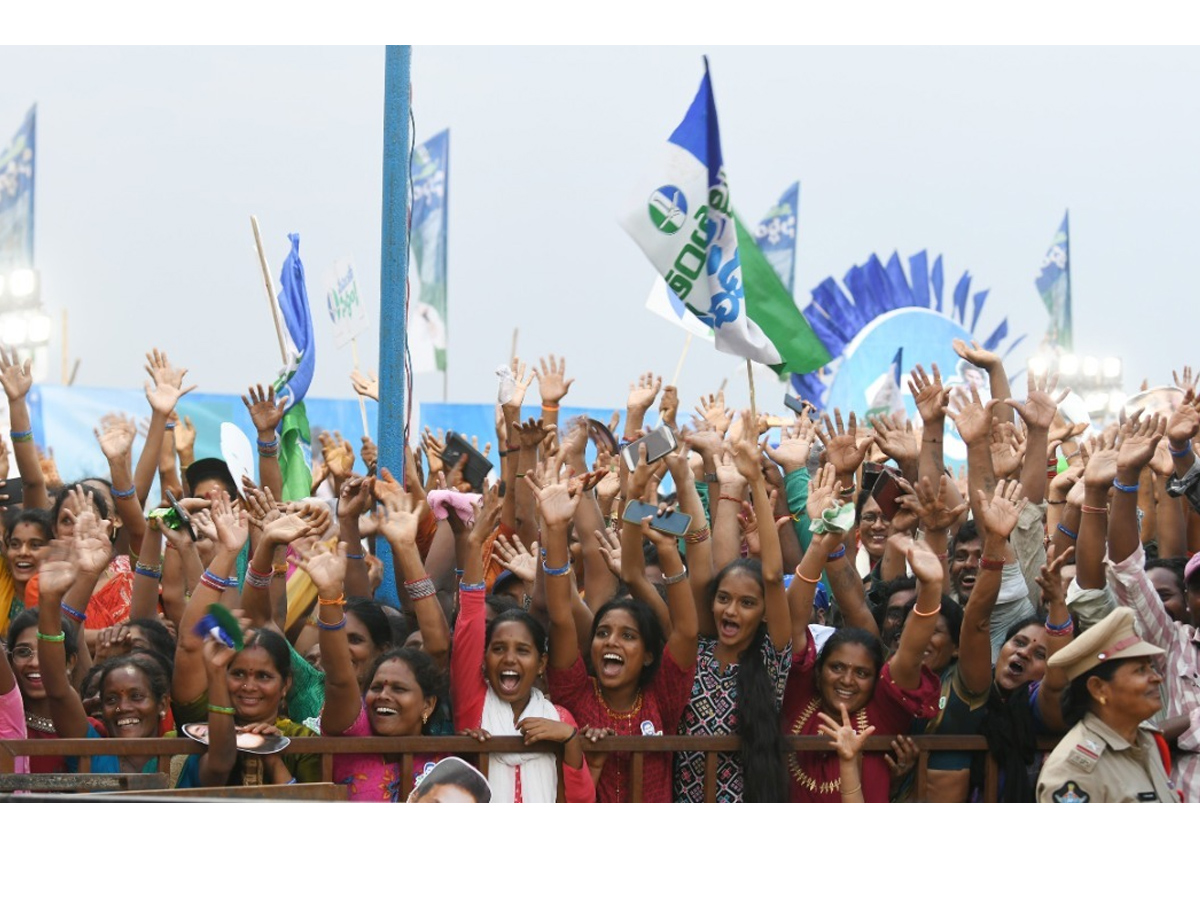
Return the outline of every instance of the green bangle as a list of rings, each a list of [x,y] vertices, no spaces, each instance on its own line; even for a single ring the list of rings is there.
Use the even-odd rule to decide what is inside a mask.
[[[233,716],[236,714],[236,710],[232,707],[228,707],[211,704],[208,704],[208,712]]]
[[[65,635],[62,631],[57,635],[50,635],[44,634],[39,631],[36,634],[37,640],[42,641],[56,643],[61,643],[65,641]]]

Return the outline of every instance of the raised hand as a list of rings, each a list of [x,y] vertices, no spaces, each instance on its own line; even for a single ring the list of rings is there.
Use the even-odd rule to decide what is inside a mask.
[[[678,390],[675,385],[669,385],[663,388],[660,402],[659,409],[663,422],[672,428],[676,426],[676,420],[679,407],[679,401]]]
[[[561,442],[561,451],[565,459],[578,459],[583,457],[586,451],[588,439],[588,431],[587,418],[580,416],[573,419],[568,423],[566,433]]]
[[[968,445],[989,439],[992,431],[992,409],[999,401],[991,398],[985,405],[981,401],[976,387],[971,384],[969,399],[960,399],[961,402],[957,409],[948,409],[947,413],[954,421],[962,439]]]
[[[420,522],[426,506],[424,501],[414,502],[414,498],[402,490],[389,491],[382,499],[381,515],[379,529],[389,543],[398,546],[415,546]]]
[[[296,565],[308,574],[316,586],[319,594],[328,598],[333,596],[342,594],[347,564],[346,554],[348,545],[344,542],[339,542],[335,552],[320,544],[313,547],[302,557],[296,559]]]
[[[1170,443],[1177,449],[1181,450],[1200,433],[1200,398],[1191,393],[1187,393],[1178,407],[1173,411],[1168,419],[1165,433]]]
[[[498,534],[492,548],[492,557],[526,584],[532,584],[536,581],[539,546],[536,541],[527,549],[517,534],[510,538],[502,534]]]
[[[809,518],[815,521],[820,519],[825,510],[835,508],[841,505],[838,498],[840,490],[840,483],[837,479],[837,473],[835,468],[831,463],[827,463],[816,472],[810,483],[806,506]]]
[[[195,384],[187,388],[182,388],[182,381],[188,370],[173,367],[164,352],[155,349],[147,355],[147,364],[144,369],[153,381],[145,383],[146,398],[155,412],[167,415],[174,409],[180,398],[195,389]]]
[[[569,473],[561,470],[560,459],[552,457],[541,461],[535,470],[529,471],[526,476],[534,495],[542,522],[548,526],[562,526],[568,524],[572,519],[578,506],[581,494],[577,487],[573,489]],[[639,455],[643,461],[646,447],[642,444],[639,448]]]
[[[248,395],[243,395],[241,399],[247,408],[253,423],[260,436],[268,434],[273,435],[281,422],[285,411],[286,400],[280,399],[277,404],[274,386],[270,384],[266,390],[260,385],[248,387]]]
[[[860,733],[855,730],[845,704],[839,704],[842,718],[841,724],[823,712],[817,711],[821,722],[817,727],[818,733],[831,739],[832,747],[841,759],[849,762],[855,760],[861,753],[866,740],[875,730],[875,725],[867,726]]]
[[[908,386],[923,422],[928,423],[935,421],[940,422],[944,417],[949,399],[949,391],[944,387],[937,364],[931,364],[932,378],[927,375],[923,367],[919,364],[911,371]]]
[[[1030,370],[1027,374],[1027,397],[1024,403],[1010,398],[1003,401],[1018,413],[1025,422],[1029,429],[1040,429],[1049,431],[1054,422],[1058,406],[1069,395],[1069,389],[1063,389],[1056,399],[1053,394],[1057,386],[1057,375],[1047,374],[1038,379]]]
[[[914,575],[919,582],[926,585],[941,584],[945,575],[942,563],[938,555],[922,540],[913,542],[907,549],[907,560]]]
[[[904,420],[902,424],[900,414],[872,416],[868,420],[875,433],[875,444],[885,454],[903,468],[907,464],[916,464],[919,456],[919,444],[911,420]]]
[[[275,501],[269,487],[261,487],[243,476],[242,483],[248,522],[254,528],[261,531],[270,523],[283,517],[284,513]]]
[[[640,411],[643,413],[651,407],[662,385],[662,377],[649,372],[639,376],[636,382],[630,384],[627,402],[627,409]]]
[[[98,517],[93,506],[90,502],[76,518],[74,531],[72,535],[72,553],[80,571],[96,577],[105,569],[112,559],[112,542],[110,536],[111,521]]]
[[[1151,459],[1165,431],[1166,423],[1162,416],[1156,414],[1145,419],[1135,413],[1121,426],[1117,462],[1118,469],[1140,471]]]
[[[1020,470],[1023,463],[1027,442],[1014,424],[1007,422],[993,420],[992,427],[991,450],[994,472],[997,478],[1007,478]]]
[[[535,419],[531,417],[526,423],[515,422],[513,427],[516,432],[518,444],[522,449],[528,450],[537,447],[548,435],[557,430],[555,425],[545,422],[540,418]]]
[[[233,509],[228,493],[223,490],[216,490],[209,493],[209,498],[212,502],[210,513],[218,542],[222,548],[236,553],[241,551],[249,536],[246,511],[242,509]]]
[[[762,451],[756,441],[757,435],[751,415],[749,410],[743,410],[741,414],[742,429],[740,438],[732,446],[734,464],[740,476],[750,485],[763,480],[763,475],[761,459]]]
[[[564,398],[575,379],[565,379],[565,357],[556,358],[550,353],[548,366],[545,358],[540,359],[540,368],[534,367],[534,375],[537,379],[542,402],[546,404],[557,404]]]
[[[998,354],[983,348],[977,341],[973,341],[968,345],[960,339],[953,339],[952,344],[954,350],[958,356],[975,366],[989,372],[1002,362]]]
[[[338,499],[337,514],[339,519],[345,519],[356,520],[368,511],[372,503],[374,478],[352,476],[343,483]]]
[[[899,497],[900,505],[910,510],[918,516],[922,526],[927,532],[942,531],[950,527],[968,509],[968,504],[964,502],[954,504],[954,500],[962,500],[949,476],[943,473],[935,489],[928,476],[923,477],[913,486],[913,492]]]
[[[111,461],[124,459],[130,455],[137,432],[137,426],[135,418],[113,413],[104,417],[101,424],[103,429],[95,429],[94,433],[106,458]]]
[[[503,400],[503,406],[511,412],[515,411],[519,416],[524,399],[527,390],[535,376],[531,371],[527,376],[527,366],[515,357],[512,361],[511,374],[508,378],[511,382],[511,393],[507,400]]]
[[[607,567],[614,576],[621,579],[621,550],[619,536],[614,528],[608,527],[602,531],[597,529],[594,533],[599,542],[599,549]]]
[[[1028,502],[1022,495],[1022,487],[1019,480],[1000,480],[996,486],[995,493],[990,496],[983,490],[976,491],[979,502],[978,514],[982,528],[994,536],[1007,539],[1017,525],[1021,512]]]
[[[193,452],[196,436],[196,430],[189,416],[184,415],[179,420],[174,431],[175,448],[182,458]]]
[[[40,601],[59,600],[77,579],[81,570],[74,552],[74,537],[51,540],[39,566],[38,576],[40,595]]]
[[[1073,543],[1062,553],[1052,559],[1048,558],[1046,562],[1041,566],[1039,573],[1035,580],[1041,589],[1042,603],[1048,607],[1057,603],[1065,603],[1066,589],[1061,574],[1062,567],[1075,555],[1076,547]]]
[[[723,438],[733,421],[733,411],[726,408],[723,389],[715,394],[709,394],[707,398],[701,396],[699,404],[695,409],[700,418],[716,431]]]
[[[853,410],[849,415],[848,424],[844,426],[840,409],[835,408],[833,422],[827,414],[823,415],[824,429],[817,429],[817,435],[825,446],[827,461],[832,463],[839,475],[853,475],[861,465],[874,440],[874,435],[866,434],[860,438],[858,434],[856,416]]]
[[[377,401],[379,401],[379,380],[373,371],[369,377],[362,374],[359,370],[356,369],[351,373],[350,378],[355,392],[361,396]]]
[[[362,447],[359,455],[365,466],[368,474],[375,475],[378,459],[378,449],[376,445],[369,436],[363,435],[361,439],[362,443]]]
[[[807,416],[799,416],[794,423],[783,430],[778,447],[772,448],[768,442],[764,441],[762,447],[763,453],[771,460],[784,468],[785,472],[791,472],[807,467],[815,436],[815,423]]]
[[[355,458],[353,450],[349,441],[342,438],[339,432],[335,431],[332,436],[327,432],[321,432],[319,436],[324,462],[330,473],[337,482],[341,482],[352,474]]]
[[[33,381],[31,371],[32,359],[26,359],[22,364],[15,348],[11,349],[0,346],[0,382],[10,402],[18,401],[25,397],[32,386]]]
[[[1182,372],[1182,377],[1174,370],[1172,370],[1172,375],[1175,386],[1186,393],[1191,392],[1195,394],[1200,386],[1200,371],[1197,372],[1194,379],[1191,366],[1184,366]]]

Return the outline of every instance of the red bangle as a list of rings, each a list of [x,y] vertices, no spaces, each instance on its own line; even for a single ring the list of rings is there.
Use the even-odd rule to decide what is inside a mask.
[[[740,504],[744,502],[742,499],[726,495],[719,495],[717,500],[726,500]]]
[[[1004,567],[1005,563],[1003,559],[997,559],[981,558],[979,564],[980,569],[995,571],[1002,571]]]
[[[1102,514],[1107,514],[1108,510],[1107,507],[1097,507],[1086,505],[1081,505],[1081,512],[1085,513]]]

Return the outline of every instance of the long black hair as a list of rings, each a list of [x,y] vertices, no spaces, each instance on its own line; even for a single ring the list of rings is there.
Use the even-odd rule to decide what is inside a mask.
[[[764,661],[764,642],[770,640],[765,620],[760,623],[750,644],[739,656],[736,677],[735,711],[738,735],[741,739],[739,754],[743,773],[743,802],[785,802],[788,798],[788,778],[785,760],[787,750],[780,727],[774,683]],[[761,564],[756,558],[734,559],[721,570],[711,584],[709,601],[710,607],[723,580],[730,574],[745,573],[756,581],[765,596]]]

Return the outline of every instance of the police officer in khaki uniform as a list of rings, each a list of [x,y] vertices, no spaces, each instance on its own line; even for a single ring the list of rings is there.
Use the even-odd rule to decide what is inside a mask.
[[[1163,736],[1142,723],[1161,709],[1160,684],[1162,680],[1151,663],[1165,651],[1141,639],[1134,630],[1134,614],[1129,608],[1118,608],[1049,659],[1048,666],[1064,669],[1070,681],[1064,709],[1066,721],[1075,723],[1048,758],[1037,782],[1037,802],[1081,803],[1088,802],[1180,802],[1180,798],[1168,776],[1169,756]]]

